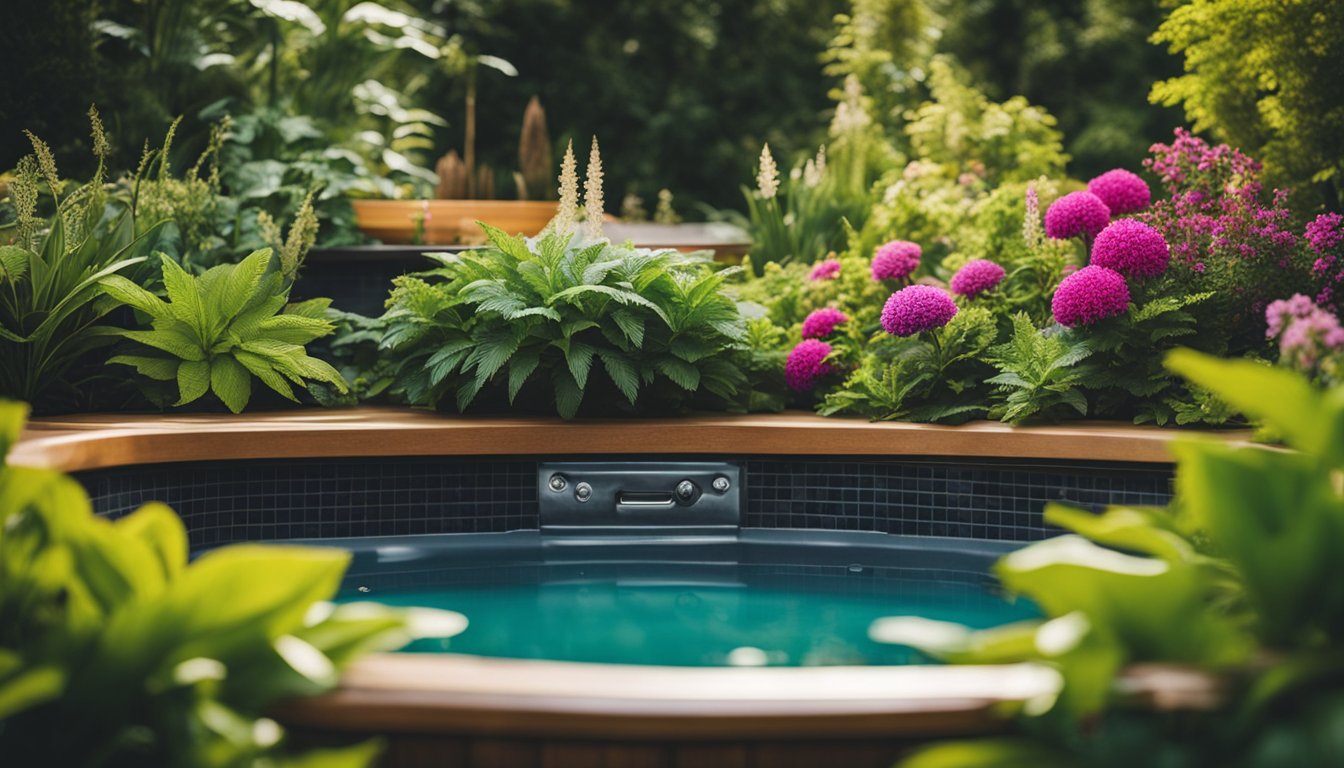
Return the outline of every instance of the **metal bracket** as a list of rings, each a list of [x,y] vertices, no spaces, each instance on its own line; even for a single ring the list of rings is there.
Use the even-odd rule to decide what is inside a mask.
[[[735,535],[739,527],[743,491],[740,466],[715,462],[564,462],[539,465],[537,483],[541,528],[543,535],[596,534],[653,536],[660,535]]]

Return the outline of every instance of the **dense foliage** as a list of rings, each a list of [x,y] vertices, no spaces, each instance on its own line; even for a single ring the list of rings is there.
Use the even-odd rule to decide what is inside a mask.
[[[1024,704],[1020,738],[935,746],[905,761],[906,768],[970,768],[1012,765],[1069,766],[1123,766],[1139,761],[1176,766],[1332,765],[1344,760],[1336,725],[1344,715],[1342,650],[1344,509],[1338,478],[1344,459],[1341,425],[1344,389],[1315,390],[1301,375],[1248,361],[1222,361],[1181,351],[1170,356],[1170,367],[1280,434],[1293,451],[1233,446],[1210,440],[1188,440],[1178,444],[1177,501],[1171,509],[1112,508],[1100,516],[1059,506],[1047,507],[1046,520],[1071,533],[1015,551],[1000,561],[996,571],[1006,587],[1040,605],[1047,619],[980,632],[922,619],[880,619],[872,633],[881,640],[915,646],[957,663],[1001,663],[1026,660],[1051,666],[1061,674],[1059,689]],[[1115,681],[1125,666],[1137,662],[1180,663],[1222,677],[1218,699],[1175,713],[1162,713],[1126,697]]]
[[[729,404],[746,391],[744,323],[735,305],[718,290],[730,271],[711,269],[707,260],[670,251],[651,251],[613,245],[606,241],[572,244],[573,234],[553,231],[531,242],[482,224],[492,245],[479,251],[439,258],[439,269],[398,279],[389,304],[381,346],[397,362],[391,391],[413,404],[436,406],[445,400],[464,410],[485,390],[513,404],[531,381],[541,388],[519,404],[549,403],[562,417],[571,418],[586,404],[588,412],[613,408],[674,409],[695,402]]]
[[[440,611],[406,612],[371,604],[330,605],[351,555],[334,549],[240,545],[218,549],[189,563],[187,537],[179,516],[161,504],[148,505],[114,523],[94,515],[88,498],[76,480],[48,470],[4,466],[3,461],[23,426],[25,408],[0,400],[0,751],[15,765],[186,765],[225,768],[352,768],[369,764],[377,753],[377,743],[298,755],[286,755],[281,727],[261,714],[278,699],[319,693],[334,687],[341,669],[366,651],[396,648],[417,637],[454,635],[466,626],[462,616]]]

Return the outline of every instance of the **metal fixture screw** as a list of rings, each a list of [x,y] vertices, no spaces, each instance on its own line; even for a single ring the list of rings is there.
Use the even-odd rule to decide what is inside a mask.
[[[728,491],[730,487],[730,481],[725,477],[720,476],[713,479],[712,486],[715,491],[722,493]]]
[[[564,476],[557,473],[552,475],[549,479],[549,488],[554,492],[562,492],[567,486],[567,482]]]
[[[586,502],[592,497],[592,486],[585,482],[581,482],[576,485],[575,492],[576,499],[580,502]]]
[[[675,491],[678,497],[684,500],[689,500],[695,495],[695,485],[689,480],[682,480],[676,487]]]

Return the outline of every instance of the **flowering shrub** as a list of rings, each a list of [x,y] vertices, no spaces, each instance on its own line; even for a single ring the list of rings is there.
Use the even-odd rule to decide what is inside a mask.
[[[1156,202],[1137,218],[1160,232],[1170,246],[1171,262],[1162,291],[1171,295],[1210,291],[1214,297],[1199,308],[1202,331],[1219,336],[1234,355],[1262,346],[1259,324],[1267,303],[1308,289],[1310,264],[1293,229],[1293,215],[1288,206],[1288,192],[1279,189],[1266,197],[1258,177],[1260,166],[1256,161],[1225,145],[1213,146],[1179,128],[1171,145],[1155,144],[1145,166],[1161,178],[1170,197]]]
[[[801,334],[804,339],[820,339],[831,335],[838,326],[848,321],[849,317],[843,312],[837,309],[827,307],[814,311],[807,316],[802,325]]]
[[[832,352],[832,345],[816,339],[806,339],[800,343],[789,353],[785,366],[785,379],[789,388],[796,392],[808,392],[815,388],[819,380],[832,372],[832,367],[825,360]]]
[[[1045,232],[1048,237],[1055,239],[1067,239],[1075,237],[1093,238],[1109,223],[1111,212],[1104,202],[1092,192],[1078,191],[1065,195],[1054,202],[1047,210],[1045,218]]]
[[[1098,197],[1108,208],[1111,215],[1120,215],[1139,212],[1148,207],[1151,202],[1151,192],[1146,182],[1135,173],[1123,169],[1113,169],[1094,178],[1088,182],[1088,191]]]
[[[1316,302],[1338,313],[1341,305],[1340,287],[1344,280],[1344,224],[1344,217],[1337,213],[1320,214],[1311,222],[1307,224],[1304,235],[1311,256],[1315,257],[1312,267],[1312,275],[1317,281]]]
[[[1344,348],[1344,331],[1337,316],[1313,303],[1308,296],[1296,294],[1288,299],[1272,302],[1266,309],[1266,338],[1277,341],[1280,362],[1305,372],[1322,372],[1333,378],[1336,366],[1329,358]]]
[[[885,244],[876,250],[871,265],[871,274],[874,281],[893,280],[905,280],[919,267],[922,251],[918,244],[910,241],[896,240]]]
[[[830,258],[817,263],[811,270],[808,275],[808,279],[812,281],[820,281],[833,279],[839,275],[841,268],[840,262],[834,258]]]
[[[1000,284],[1006,275],[1004,268],[993,261],[978,259],[969,262],[960,268],[950,281],[950,287],[953,293],[969,298],[980,295],[991,290]]]
[[[1057,322],[1066,327],[1093,325],[1101,320],[1123,314],[1128,308],[1130,296],[1128,287],[1123,276],[1118,272],[1096,265],[1083,268],[1065,278],[1056,290],[1052,303],[1052,311]]]
[[[958,313],[958,307],[945,292],[935,287],[926,285],[913,285],[902,289],[891,296],[884,306],[881,320],[883,329],[889,334],[904,337],[943,327]]]
[[[1167,243],[1160,233],[1152,227],[1134,219],[1122,219],[1112,223],[1097,236],[1092,249],[1091,264],[1113,270],[1131,278],[1146,278],[1158,276],[1166,270],[1170,259],[1170,251]]]

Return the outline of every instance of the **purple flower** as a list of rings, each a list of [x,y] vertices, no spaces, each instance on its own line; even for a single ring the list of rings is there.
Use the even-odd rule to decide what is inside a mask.
[[[881,317],[882,326],[889,334],[904,337],[945,326],[959,311],[955,303],[942,289],[927,285],[912,285],[895,292],[886,302]]]
[[[1138,175],[1123,169],[1114,169],[1098,176],[1087,183],[1088,191],[1097,196],[1109,208],[1111,215],[1118,215],[1138,212],[1148,207],[1151,201],[1151,192],[1147,184]]]
[[[813,281],[821,281],[833,279],[839,275],[841,268],[841,263],[836,259],[827,259],[815,265],[808,276],[808,280]]]
[[[1072,327],[1091,325],[1103,319],[1122,314],[1127,310],[1129,302],[1129,291],[1123,275],[1104,267],[1092,265],[1083,268],[1065,278],[1057,288],[1052,301],[1052,310],[1055,320],[1063,326]]]
[[[814,339],[807,339],[796,345],[787,358],[785,368],[785,377],[787,385],[796,392],[804,392],[812,390],[819,380],[832,372],[832,366],[824,360],[832,351],[832,347],[827,343]]]
[[[1266,337],[1270,339],[1278,337],[1281,361],[1302,369],[1312,369],[1328,354],[1344,348],[1344,330],[1337,316],[1312,302],[1307,296],[1296,294],[1289,299],[1273,301],[1265,310],[1267,325]]]
[[[1311,249],[1318,254],[1322,254],[1340,244],[1344,239],[1344,227],[1340,227],[1344,221],[1344,217],[1337,213],[1319,214],[1313,221],[1307,224],[1304,235]]]
[[[1093,237],[1106,226],[1110,218],[1110,210],[1102,200],[1093,193],[1084,191],[1076,191],[1063,196],[1050,205],[1046,213],[1044,222],[1047,236],[1053,239],[1066,239],[1082,235]]]
[[[965,263],[952,278],[950,282],[950,287],[953,293],[967,297],[974,297],[995,287],[1004,279],[1006,273],[1003,267],[990,260],[978,259]]]
[[[918,268],[922,254],[922,249],[918,244],[907,241],[895,240],[882,245],[876,250],[872,261],[871,272],[873,280],[880,281],[891,279],[905,279]]]
[[[1141,278],[1157,276],[1166,270],[1170,261],[1170,250],[1164,237],[1153,227],[1133,219],[1122,219],[1111,223],[1097,236],[1092,248],[1091,259],[1092,264],[1114,270],[1130,278]]]
[[[823,338],[832,334],[837,326],[848,321],[849,317],[843,312],[834,308],[827,307],[813,311],[803,320],[801,336],[805,339],[814,339]]]

